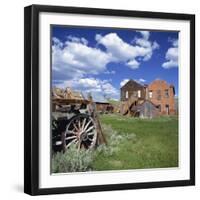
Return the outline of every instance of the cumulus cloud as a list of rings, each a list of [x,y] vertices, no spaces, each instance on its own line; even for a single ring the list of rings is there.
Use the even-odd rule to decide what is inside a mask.
[[[176,47],[178,47],[178,39],[172,39],[171,41],[173,46]]]
[[[128,79],[123,79],[120,83],[120,87],[122,87],[130,80]]]
[[[104,51],[99,48],[95,47],[90,47],[87,40],[82,37],[78,38],[70,35],[66,37],[66,41],[62,42],[58,38],[54,37],[52,39],[53,43],[52,48],[52,67],[55,73],[52,75],[58,78],[59,77],[64,76],[67,78],[78,77],[80,78],[85,76],[88,72],[91,74],[97,74],[108,71],[107,68],[107,64],[111,62],[117,62],[123,63],[127,66],[132,69],[137,69],[140,65],[142,61],[146,61],[150,59],[152,55],[154,50],[160,46],[155,42],[151,42],[149,39],[150,33],[147,31],[141,31],[141,37],[135,39],[135,44],[130,44],[124,41],[115,33],[110,33],[103,36],[99,34],[96,35],[95,38],[98,43],[104,46],[106,50]],[[113,71],[111,71],[111,74],[114,74]]]
[[[67,39],[70,41],[84,44],[85,45],[89,44],[88,43],[87,39],[86,39],[83,37],[80,38],[70,35],[66,37],[68,38]]]
[[[53,48],[54,46],[58,48],[62,48],[63,46],[63,44],[58,38],[54,37],[53,36],[52,40],[54,44]]]
[[[139,81],[137,82],[144,83],[147,81],[145,79],[141,78],[137,80]]]
[[[106,66],[108,62],[110,62],[111,57],[108,53],[104,52],[99,49],[90,47],[86,45],[87,42],[82,38],[83,39],[72,38],[64,43],[62,43],[59,39],[55,38],[53,38],[52,55],[52,65],[53,69],[55,72],[55,74],[59,74],[60,71],[63,74],[65,74],[66,78],[74,77],[82,77],[89,72],[91,73],[89,74],[98,74],[106,70]]]
[[[139,79],[134,79],[135,81],[141,84],[143,84],[147,81],[145,79],[141,78]],[[120,87],[122,87],[131,79],[123,79],[120,83]]]
[[[136,60],[134,59],[129,61],[125,64],[128,66],[132,69],[136,69],[139,68],[140,63]]]
[[[149,31],[136,31],[140,33],[141,33],[144,39],[147,40],[149,39],[150,33]]]
[[[103,80],[92,78],[87,77],[100,74],[115,74],[115,70],[108,70],[108,64],[112,62],[118,63],[122,63],[126,66],[132,69],[136,69],[140,67],[141,62],[146,61],[150,59],[155,49],[159,48],[159,46],[155,41],[153,42],[149,40],[151,34],[147,31],[140,31],[140,37],[135,39],[134,43],[130,44],[126,42],[115,33],[111,33],[104,35],[97,34],[95,37],[98,45],[95,46],[90,46],[88,40],[82,37],[77,37],[70,35],[67,36],[65,41],[62,41],[55,37],[52,38],[52,67],[53,71],[52,76],[54,86],[63,87],[70,87],[75,90],[82,91],[85,93],[92,93],[93,96],[100,101],[103,96],[114,99],[119,99],[119,91],[112,84],[111,80]],[[123,80],[120,85],[125,84],[125,80]],[[101,45],[105,48],[102,49],[99,45]]]
[[[110,71],[108,70],[103,73],[105,74],[115,74],[117,72],[113,70]]]
[[[167,51],[165,55],[166,63],[165,61],[162,65],[163,68],[167,69],[175,67],[178,67],[178,40],[170,40],[171,44],[172,42],[172,47],[170,47]]]
[[[135,43],[141,46],[142,47],[147,48],[151,47],[151,42],[143,38],[137,38],[136,40],[135,38]]]
[[[88,93],[91,93],[95,101],[105,101],[105,97],[108,98],[114,99],[118,99],[119,97],[119,91],[112,85],[110,80],[103,80],[92,78],[79,78],[81,79],[74,78],[74,79],[63,81],[54,82],[54,86],[61,88],[71,87],[73,90],[81,91],[85,96],[86,98]]]
[[[154,50],[159,48],[159,46],[157,42],[151,42],[149,39],[150,33],[147,31],[140,31],[142,37],[140,38],[136,38],[135,37],[134,44],[130,44],[124,41],[115,33],[110,33],[104,36],[99,35],[98,33],[95,38],[97,40],[98,44],[102,44],[106,49],[108,53],[110,53],[113,62],[125,62],[126,65],[132,69],[136,69],[139,67],[140,63],[137,59],[142,57],[143,59],[141,60],[146,61],[150,59],[152,55]]]

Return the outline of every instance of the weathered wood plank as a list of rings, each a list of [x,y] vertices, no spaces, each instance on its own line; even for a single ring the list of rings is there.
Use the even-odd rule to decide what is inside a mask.
[[[84,99],[85,100],[77,99],[64,99],[56,98],[52,98],[52,103],[57,105],[61,105],[74,104],[87,104],[90,102],[88,100]]]

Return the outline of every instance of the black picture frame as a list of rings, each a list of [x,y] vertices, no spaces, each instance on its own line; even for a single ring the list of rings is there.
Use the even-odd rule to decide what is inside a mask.
[[[24,192],[31,195],[38,195],[55,194],[66,193],[89,192],[133,189],[152,188],[165,187],[180,186],[195,185],[195,15],[187,14],[164,13],[158,12],[151,12],[118,10],[102,9],[91,8],[73,7],[38,5],[32,5],[24,8],[24,14]],[[133,183],[100,185],[73,187],[39,188],[39,83],[39,15],[41,12],[62,13],[87,14],[93,15],[110,16],[114,17],[117,16],[132,17],[177,20],[188,20],[190,24],[190,179],[188,180],[167,181],[157,182]]]

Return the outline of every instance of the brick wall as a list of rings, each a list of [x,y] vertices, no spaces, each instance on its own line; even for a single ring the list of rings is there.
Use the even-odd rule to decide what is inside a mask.
[[[149,95],[147,95],[149,100],[153,103],[160,109],[160,113],[166,115],[168,114],[171,115],[175,114],[175,107],[174,92],[174,88],[172,85],[168,85],[166,81],[162,80],[156,80],[149,84],[147,90],[147,91]]]

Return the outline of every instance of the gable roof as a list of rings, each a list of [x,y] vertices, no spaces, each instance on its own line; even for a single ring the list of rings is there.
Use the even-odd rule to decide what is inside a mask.
[[[120,88],[121,89],[128,85],[129,84],[133,83],[140,86],[141,87],[145,87],[143,85],[132,79],[129,80],[129,81]]]

